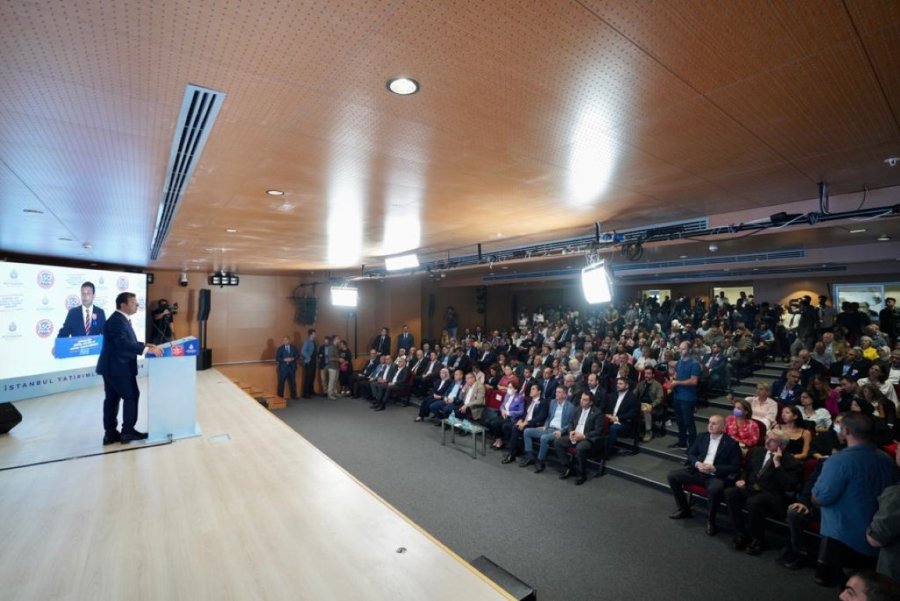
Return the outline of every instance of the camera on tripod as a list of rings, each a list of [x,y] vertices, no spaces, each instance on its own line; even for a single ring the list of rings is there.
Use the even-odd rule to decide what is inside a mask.
[[[158,310],[161,311],[169,310],[169,316],[173,316],[177,314],[179,309],[178,303],[174,303],[170,304],[165,299],[161,299],[158,304]]]

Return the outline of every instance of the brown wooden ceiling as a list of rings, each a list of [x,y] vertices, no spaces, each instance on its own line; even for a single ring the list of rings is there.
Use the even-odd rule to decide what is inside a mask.
[[[834,194],[900,186],[900,166],[890,169],[883,160],[900,152],[900,2],[886,1],[533,1],[196,1],[56,0],[0,3],[0,249],[160,268],[278,272],[372,264],[413,244],[433,251],[516,237],[539,238],[601,222],[612,229],[750,209],[768,216],[767,207],[813,198],[818,180],[828,181]],[[150,262],[149,251],[180,101],[188,82],[226,92],[225,102],[158,261]],[[386,92],[385,81],[395,75],[413,75],[423,86],[414,97],[397,97]],[[280,200],[264,194],[269,187],[287,192]]]

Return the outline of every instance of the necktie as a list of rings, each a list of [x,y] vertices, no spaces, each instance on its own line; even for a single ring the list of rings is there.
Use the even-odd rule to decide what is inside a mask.
[[[85,335],[90,335],[91,323],[91,317],[90,310],[86,308],[85,315]]]
[[[769,468],[772,464],[772,452],[767,452],[766,458],[761,468],[758,473],[758,477],[764,474]]]

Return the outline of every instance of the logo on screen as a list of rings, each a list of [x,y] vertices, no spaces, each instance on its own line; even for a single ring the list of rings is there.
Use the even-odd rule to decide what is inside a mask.
[[[121,276],[116,280],[116,285],[119,291],[126,291],[128,288],[128,280],[125,276]]]
[[[41,338],[47,338],[52,334],[53,330],[53,324],[51,320],[47,319],[43,319],[38,321],[35,327],[36,334]]]
[[[105,282],[104,277],[102,276],[100,276],[98,282],[98,284],[102,286]]]
[[[179,345],[177,346],[172,346],[171,349],[172,356],[184,356],[185,352],[183,346]]]
[[[139,311],[143,311],[145,307],[145,298],[140,296],[136,297],[137,302]]]
[[[41,301],[44,306],[48,305],[49,303],[49,298],[46,296],[44,296]]]
[[[80,303],[80,298],[76,295],[69,295],[65,301],[65,305],[67,309],[71,309],[77,307]]]
[[[18,274],[16,270],[14,268],[10,273],[9,275],[10,279],[15,280],[18,278]]]
[[[43,270],[38,273],[36,278],[38,286],[45,289],[51,288],[54,284],[55,280],[53,273],[47,270]]]
[[[13,332],[17,331],[17,326],[15,322],[10,322],[8,326],[8,331],[12,333]]]

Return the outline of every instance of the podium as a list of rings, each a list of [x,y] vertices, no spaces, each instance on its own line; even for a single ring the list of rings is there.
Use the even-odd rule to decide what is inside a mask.
[[[196,420],[196,380],[197,358],[200,351],[199,340],[195,337],[187,337],[159,345],[164,354],[160,357],[147,353],[148,392],[147,413],[149,442],[190,437],[202,435]]]

